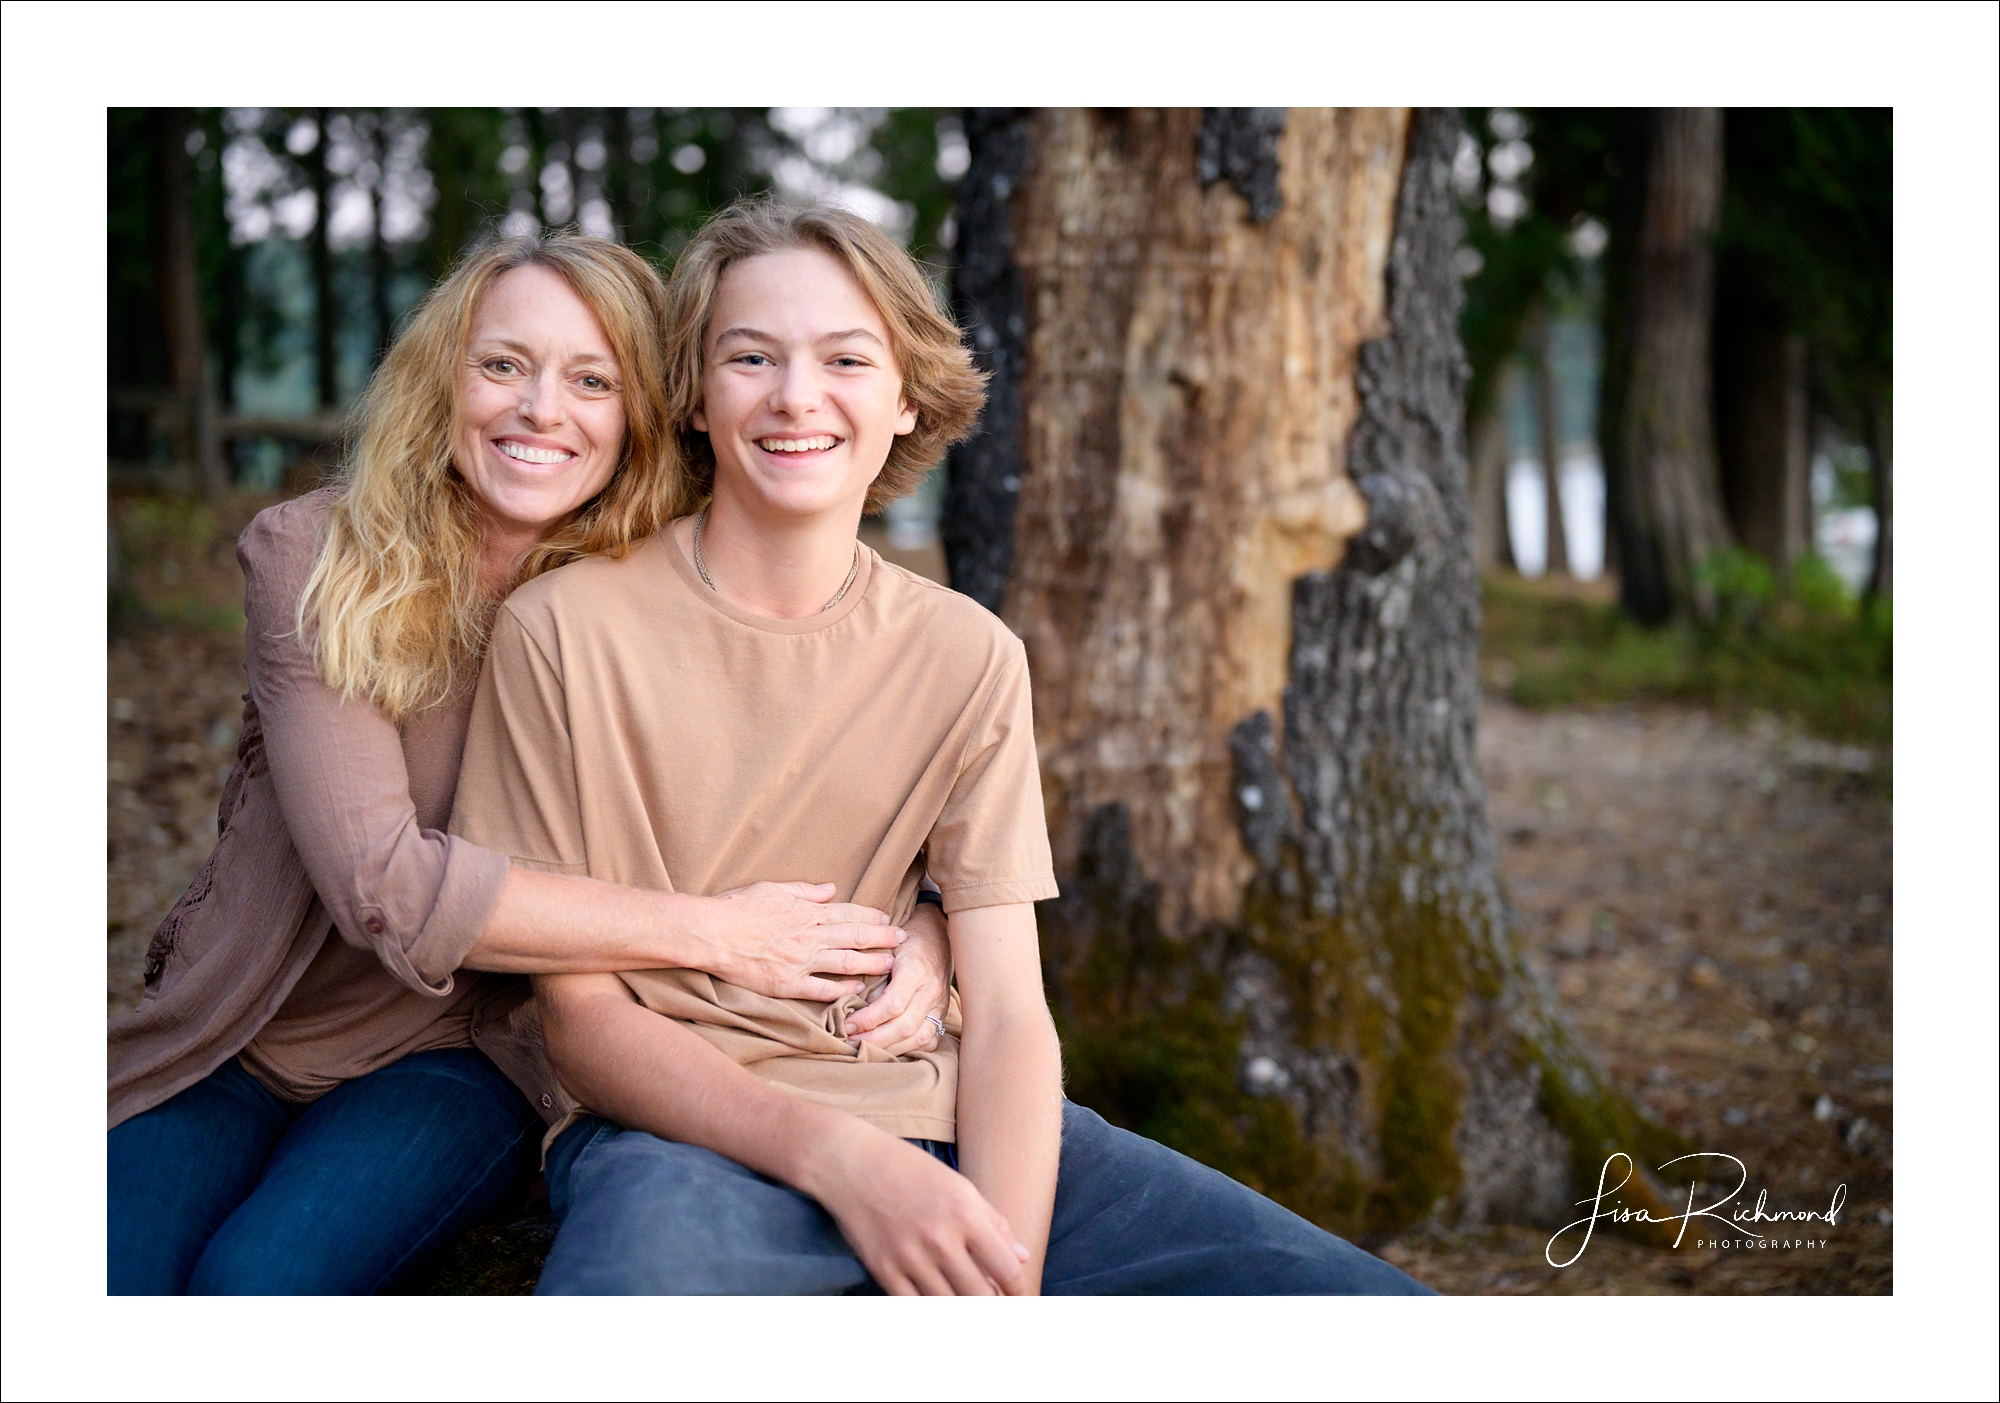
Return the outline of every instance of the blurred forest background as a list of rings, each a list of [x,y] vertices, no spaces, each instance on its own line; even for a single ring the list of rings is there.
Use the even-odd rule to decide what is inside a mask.
[[[1760,1179],[1801,1200],[1848,1182],[1857,1226],[1836,1258],[1664,1253],[1611,1241],[1568,1273],[1551,1273],[1530,1230],[1414,1228],[1377,1248],[1453,1291],[1889,1289],[1891,553],[1890,113],[1878,110],[1467,109],[1451,177],[1467,232],[1459,253],[1475,552],[1483,582],[1481,756],[1506,885],[1526,950],[1609,1071],[1662,1119],[1694,1137],[1757,1135]],[[109,114],[110,835],[109,1007],[133,1006],[145,941],[213,843],[215,800],[240,728],[242,612],[232,539],[256,509],[318,483],[338,461],[342,419],[402,319],[464,249],[492,232],[567,226],[626,241],[666,267],[700,219],[736,194],[765,189],[844,200],[896,234],[950,286],[968,153],[964,113],[945,109],[223,109],[112,109]],[[866,530],[897,561],[942,579],[943,470]],[[1666,456],[1698,467],[1695,483],[1662,482],[1655,398],[1697,385],[1699,439]],[[1664,199],[1709,254],[1705,279],[1679,276],[1658,215]],[[1662,520],[1657,502],[1696,499],[1690,524]]]

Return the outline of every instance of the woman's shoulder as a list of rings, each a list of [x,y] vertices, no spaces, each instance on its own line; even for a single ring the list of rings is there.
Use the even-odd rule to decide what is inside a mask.
[[[320,550],[325,522],[339,498],[338,488],[322,488],[264,509],[256,515],[237,538],[237,556],[249,589],[265,586],[293,594],[302,590]]]
[[[238,537],[238,553],[245,566],[265,568],[298,560],[311,561],[317,554],[325,521],[340,498],[337,488],[321,488],[261,510]]]

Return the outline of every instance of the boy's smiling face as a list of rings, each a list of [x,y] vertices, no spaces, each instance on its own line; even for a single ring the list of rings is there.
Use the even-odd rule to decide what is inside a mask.
[[[917,416],[902,395],[902,381],[883,319],[853,274],[836,257],[816,248],[799,248],[747,258],[727,268],[720,280],[704,344],[703,404],[691,423],[709,436],[716,460],[716,494],[738,496],[744,509],[812,517],[834,511],[856,515],[898,436],[913,431]]]

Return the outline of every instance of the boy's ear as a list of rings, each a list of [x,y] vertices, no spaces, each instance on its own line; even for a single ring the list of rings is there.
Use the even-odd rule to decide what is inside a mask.
[[[898,414],[893,433],[898,436],[906,435],[914,430],[918,417],[917,411],[909,405],[907,399],[899,397]]]
[[[708,432],[704,407],[698,405],[693,411],[690,417],[690,425],[699,432]]]

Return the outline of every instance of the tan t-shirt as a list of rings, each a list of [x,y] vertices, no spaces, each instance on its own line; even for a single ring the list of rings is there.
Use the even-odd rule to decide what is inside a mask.
[[[581,874],[645,888],[713,894],[759,880],[832,881],[839,901],[871,905],[908,920],[925,867],[950,911],[1055,897],[1032,728],[1029,679],[1022,645],[995,617],[967,598],[888,564],[863,546],[856,580],[836,607],[812,618],[777,621],[734,608],[704,583],[665,533],[620,560],[592,558],[551,573],[517,591],[499,612],[466,746],[451,831],[531,868]],[[643,1005],[688,1025],[762,1078],[906,1137],[955,1139],[956,1018],[934,1051],[898,1059],[846,1041],[844,1020],[861,998],[831,1003],[766,998],[694,970],[654,970],[620,976]]]

